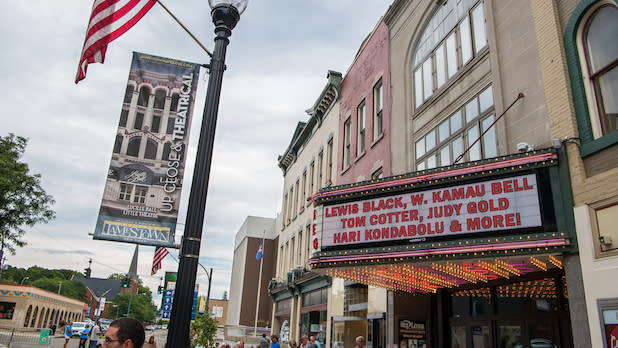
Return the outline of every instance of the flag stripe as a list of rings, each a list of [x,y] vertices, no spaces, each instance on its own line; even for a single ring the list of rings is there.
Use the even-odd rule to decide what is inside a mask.
[[[104,63],[107,45],[130,29],[134,25],[156,4],[156,0],[95,0],[94,3],[79,63],[75,82],[77,83],[85,77],[88,64],[96,62]]]
[[[162,247],[156,247],[153,258],[153,262],[151,274],[152,275],[156,274],[156,273],[161,267],[161,263],[164,258],[169,254],[169,252],[166,248]]]

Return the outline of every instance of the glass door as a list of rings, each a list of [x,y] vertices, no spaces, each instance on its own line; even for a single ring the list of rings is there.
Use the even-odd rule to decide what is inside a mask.
[[[499,348],[519,348],[523,347],[523,327],[522,323],[518,322],[497,322],[497,340]]]

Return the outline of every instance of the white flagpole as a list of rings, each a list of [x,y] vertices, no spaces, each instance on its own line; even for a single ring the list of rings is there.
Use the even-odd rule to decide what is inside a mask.
[[[262,247],[262,256],[260,259],[260,268],[258,281],[257,294],[256,309],[254,325],[254,336],[258,337],[257,336],[257,326],[259,309],[260,295],[261,285],[262,273],[264,254],[265,245],[264,244],[264,238],[263,238],[261,243]]]

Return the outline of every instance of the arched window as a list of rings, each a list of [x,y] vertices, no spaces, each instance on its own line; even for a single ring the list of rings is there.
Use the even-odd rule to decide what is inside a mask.
[[[39,311],[39,307],[37,306],[34,311],[32,317],[30,325],[30,327],[35,327],[35,325],[37,317]]]
[[[120,153],[121,148],[123,139],[123,136],[119,134],[116,137],[113,150],[113,153]]]
[[[157,158],[156,157],[158,145],[155,141],[149,138],[148,138],[146,143],[146,147],[144,155],[144,158],[153,160]]]
[[[147,107],[150,95],[150,88],[146,86],[144,86],[140,88],[140,90],[137,105]]]
[[[413,55],[412,68],[416,109],[432,96],[434,92],[442,87],[458,70],[469,62],[487,46],[487,41],[485,24],[484,7],[482,1],[464,1],[448,0],[438,7],[433,15],[428,21],[418,41]]]
[[[162,157],[162,160],[168,160],[171,150],[171,143],[167,142],[164,145]]]
[[[48,322],[50,313],[50,309],[48,307],[47,310],[46,310],[42,326],[40,326],[44,328],[48,327]]]
[[[177,111],[179,99],[179,95],[178,93],[174,93],[171,98],[170,111],[175,112]]]
[[[40,312],[40,314],[38,319],[37,326],[35,327],[39,328],[44,327],[43,324],[43,320],[45,316],[46,309],[44,308],[42,308]]]
[[[618,45],[616,45],[616,37],[618,37],[618,8],[615,4],[607,3],[594,10],[588,20],[584,24],[582,39],[582,46],[585,52],[585,59],[583,63],[585,71],[585,82],[590,98],[588,102],[591,115],[596,115],[592,120],[595,138],[615,131],[618,115]]]
[[[28,327],[29,319],[30,321],[30,316],[32,313],[32,305],[29,305],[28,309],[26,313],[25,319],[23,325],[24,327]]]
[[[141,137],[135,137],[130,139],[127,148],[127,155],[130,156],[134,157],[138,157],[141,141]]]
[[[128,85],[126,89],[124,100],[124,103],[126,103],[130,104],[131,102],[134,90],[134,88],[132,85]]]
[[[154,108],[160,109],[164,109],[165,103],[166,91],[162,89],[157,89],[155,93]]]

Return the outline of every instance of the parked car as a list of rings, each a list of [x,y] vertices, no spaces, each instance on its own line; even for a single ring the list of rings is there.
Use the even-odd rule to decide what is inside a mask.
[[[82,331],[86,329],[86,323],[84,322],[75,322],[71,325],[72,329],[72,335],[73,337],[78,336],[82,333]]]
[[[112,321],[113,320],[109,319],[102,318],[100,319],[99,319],[101,326],[102,333],[106,333],[109,326]]]

